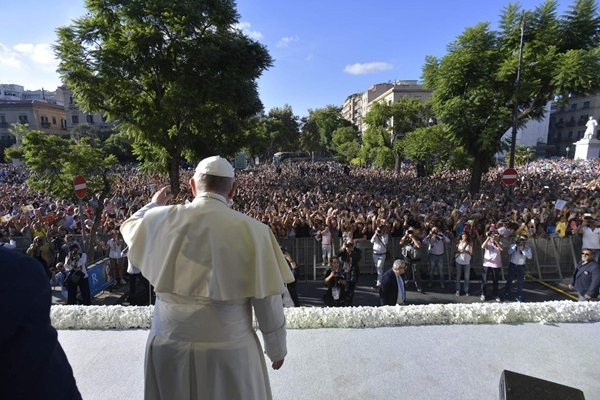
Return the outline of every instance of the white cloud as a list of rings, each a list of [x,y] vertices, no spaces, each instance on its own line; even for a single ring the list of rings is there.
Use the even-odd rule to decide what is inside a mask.
[[[0,66],[10,68],[21,68],[23,64],[20,56],[18,53],[1,43],[0,44]]]
[[[61,82],[56,70],[58,65],[58,60],[55,60],[50,44],[17,44],[10,47],[0,42],[0,83],[9,83],[22,85],[28,90],[35,90],[43,88],[50,90],[54,90]]]
[[[299,40],[299,37],[297,36],[293,36],[295,37],[284,37],[279,40],[276,45],[277,48],[282,48],[290,46],[288,45]]]
[[[247,22],[241,22],[234,25],[235,28],[241,30],[243,34],[255,40],[259,40],[263,38],[263,34],[261,32],[257,31],[251,29],[251,24]]]
[[[15,51],[24,55],[34,62],[34,63],[46,66],[51,66],[55,67],[58,63],[52,50],[50,44],[44,43],[39,44],[18,44],[13,47]]]
[[[350,65],[348,65],[344,68],[344,72],[354,75],[370,74],[393,69],[393,65],[389,63],[383,62],[373,62],[369,63],[357,63]]]

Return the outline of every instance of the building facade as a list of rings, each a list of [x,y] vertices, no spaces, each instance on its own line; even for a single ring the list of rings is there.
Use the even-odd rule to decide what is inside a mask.
[[[57,135],[64,136],[68,135],[65,112],[64,107],[37,100],[0,100],[0,137],[15,137],[9,131],[13,123],[28,124],[30,129]]]
[[[353,94],[347,97],[342,108],[342,116],[349,121],[356,125],[361,133],[367,128],[363,122],[365,116],[375,102],[381,102],[389,105],[397,103],[403,97],[407,97],[410,99],[418,99],[425,103],[430,97],[433,90],[426,89],[415,80],[398,80],[398,81],[376,84],[363,93],[359,93]],[[394,121],[390,121],[391,127]]]
[[[596,120],[600,120],[600,93],[595,93],[588,96],[570,98],[566,104],[562,104],[552,103],[549,120],[548,137],[547,143],[549,147],[549,152],[548,156],[556,156],[573,158],[575,151],[575,147],[574,143],[583,138],[589,118],[592,115]]]
[[[64,108],[67,122],[67,131],[80,124],[86,123],[90,125],[94,125],[102,129],[112,129],[113,125],[108,123],[104,114],[99,112],[93,113],[89,113],[82,111],[74,100],[72,90],[63,85],[60,89],[62,91]]]

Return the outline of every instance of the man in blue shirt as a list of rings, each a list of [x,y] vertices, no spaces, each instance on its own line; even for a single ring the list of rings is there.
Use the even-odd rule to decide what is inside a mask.
[[[504,300],[508,302],[513,280],[517,277],[517,283],[516,302],[522,302],[522,293],[523,283],[526,271],[526,262],[528,259],[532,259],[532,250],[527,244],[527,236],[521,235],[514,244],[511,245],[508,251],[510,258],[509,269],[505,287]]]

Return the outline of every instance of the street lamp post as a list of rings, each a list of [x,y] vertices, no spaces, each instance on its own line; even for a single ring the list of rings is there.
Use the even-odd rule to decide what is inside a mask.
[[[570,147],[568,145],[566,148],[567,158],[569,158]]]

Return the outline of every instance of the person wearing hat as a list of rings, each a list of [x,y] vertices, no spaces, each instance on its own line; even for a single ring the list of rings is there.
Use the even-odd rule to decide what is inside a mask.
[[[151,202],[140,209],[121,225],[121,233],[129,248],[128,259],[136,266],[155,288],[156,296],[152,325],[146,347],[145,378],[145,399],[247,398],[268,399],[272,397],[264,355],[259,341],[252,327],[252,307],[263,337],[265,351],[275,370],[282,367],[287,352],[285,323],[282,300],[285,284],[295,281],[285,258],[269,226],[229,208],[237,186],[233,168],[223,157],[215,156],[201,160],[190,182],[194,200],[188,204],[166,206],[173,197],[168,187],[163,187],[154,194]]]
[[[528,259],[532,259],[532,249],[526,244],[528,239],[527,235],[523,234],[517,238],[514,244],[510,246],[508,251],[510,258],[508,276],[507,274],[504,296],[504,300],[508,302],[512,286],[512,281],[517,278],[516,302],[522,302],[522,291],[523,283],[526,271],[526,262]]]

